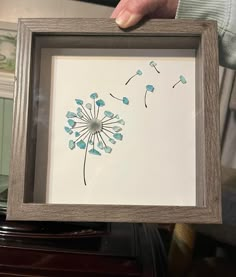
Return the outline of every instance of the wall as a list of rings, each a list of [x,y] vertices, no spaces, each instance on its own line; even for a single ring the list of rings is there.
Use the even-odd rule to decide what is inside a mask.
[[[99,5],[91,4],[78,1],[64,0],[0,0],[0,21],[13,22],[17,22],[18,17],[28,17],[26,18],[35,17],[46,17],[44,18],[53,17],[109,17],[113,9],[112,8]]]
[[[9,173],[10,153],[11,133],[12,113],[13,105],[13,101],[9,99],[0,99],[0,175],[8,175]]]
[[[61,0],[0,0],[0,21],[10,22],[17,23],[19,17],[20,18],[26,17],[24,18],[42,17],[46,18],[51,17],[88,17],[92,18],[99,17],[109,17],[113,9],[108,7],[93,4],[85,3],[79,1]],[[0,99],[0,175],[7,175],[9,172],[10,148],[11,133],[12,113],[12,101],[7,99]]]

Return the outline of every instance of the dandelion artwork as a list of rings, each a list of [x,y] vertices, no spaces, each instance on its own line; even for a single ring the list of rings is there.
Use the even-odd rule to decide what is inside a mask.
[[[186,78],[182,75],[179,76],[179,81],[174,84],[172,88],[176,88],[174,87],[181,82],[182,84],[186,84],[187,82]]]
[[[146,90],[144,98],[144,103],[146,108],[147,108],[146,97],[147,97],[147,93],[149,92],[153,93],[155,88],[154,87],[153,85],[146,85]]]
[[[129,105],[129,99],[126,97],[124,97],[121,99],[117,97],[110,93],[110,96],[117,100],[121,101],[124,103],[122,104]]]
[[[160,74],[160,72],[157,68],[157,66],[156,68],[157,63],[153,61],[152,61],[148,64],[155,69],[158,74]]]
[[[126,85],[136,76],[140,76],[144,73],[142,71],[138,69],[134,75],[129,78],[125,84]]]
[[[84,150],[83,175],[84,185],[87,185],[86,178],[86,167],[87,155],[88,153],[93,155],[100,156],[102,155],[102,150],[104,154],[109,154],[113,151],[111,145],[115,145],[117,141],[123,141],[122,129],[122,125],[125,125],[125,121],[119,117],[119,115],[107,110],[105,110],[102,114],[101,109],[105,106],[105,102],[101,99],[98,99],[98,93],[93,93],[89,96],[93,103],[88,103],[84,104],[84,101],[80,99],[75,99],[76,104],[78,105],[76,112],[68,111],[66,115],[68,125],[64,127],[64,129],[68,135],[74,137],[69,140],[68,146],[70,150]]]

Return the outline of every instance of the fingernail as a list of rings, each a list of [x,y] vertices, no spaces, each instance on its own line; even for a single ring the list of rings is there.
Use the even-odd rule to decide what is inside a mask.
[[[130,21],[131,16],[132,16],[130,12],[126,11],[121,11],[117,17],[116,20],[116,22],[120,27],[125,28],[127,27]]]

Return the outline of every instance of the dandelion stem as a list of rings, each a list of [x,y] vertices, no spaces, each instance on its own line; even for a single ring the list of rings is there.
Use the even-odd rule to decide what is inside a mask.
[[[96,112],[95,99],[94,100],[94,117],[95,119]]]
[[[104,130],[108,132],[113,134],[114,136],[115,133],[105,128],[102,128],[102,130]]]
[[[89,132],[88,128],[83,134],[79,134],[81,135],[74,141],[75,143],[80,139],[86,134]],[[81,133],[83,131],[82,129]]]
[[[147,94],[147,90],[146,90],[144,98],[145,107],[147,108],[146,99]]]
[[[93,134],[93,151],[94,149],[95,138],[95,134]]]
[[[111,138],[111,137],[107,135],[105,130],[102,130],[102,133],[108,137],[110,140]]]
[[[180,82],[182,81],[180,79],[178,82],[174,84],[172,88],[173,88]]]
[[[101,124],[104,126],[106,126],[112,124],[119,123],[119,120],[115,122],[103,123]],[[107,122],[106,120],[105,122]]]
[[[81,112],[86,119],[81,118],[77,116],[77,118],[85,122],[88,122],[89,120],[86,115],[85,115],[83,111],[81,111]]]
[[[81,121],[74,121],[79,124],[83,124],[87,125],[89,121],[85,121],[79,122]]]
[[[100,120],[103,121],[107,116],[106,115]]]
[[[123,100],[116,97],[112,94],[110,92],[110,96],[111,96],[116,99],[120,101],[121,101]]]
[[[91,118],[93,118],[92,111],[90,109]]]
[[[111,117],[113,118],[109,118],[109,119],[102,122],[103,124],[115,118],[116,117]]]
[[[96,118],[98,118],[99,112],[99,108],[98,106],[97,114]]]
[[[105,146],[106,148],[107,146],[101,134],[101,132],[99,132],[99,136],[100,136],[102,141]]]
[[[88,150],[88,146],[91,136],[91,134],[90,134],[87,141],[85,153],[84,159],[83,172],[84,185],[86,186],[87,185],[86,181],[86,177],[85,174],[86,174],[85,170],[86,166],[87,154]]]
[[[154,67],[158,74],[159,73],[161,72],[157,70],[156,66],[154,66]]]
[[[81,106],[87,116],[87,119],[90,120],[91,120],[90,116],[89,115],[83,106],[82,104]]]
[[[72,130],[75,129],[86,127],[89,125],[87,124],[85,125],[78,126],[71,128]]]
[[[138,74],[136,74],[134,75],[128,79],[128,81],[124,84],[126,85],[130,82],[132,78],[133,78]]]
[[[96,132],[96,137],[97,135],[98,144],[100,142],[98,134],[98,132]]]

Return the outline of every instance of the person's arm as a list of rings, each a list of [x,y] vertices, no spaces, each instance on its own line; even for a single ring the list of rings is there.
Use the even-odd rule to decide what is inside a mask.
[[[127,28],[133,26],[139,22],[144,16],[148,16],[152,18],[170,18],[193,19],[209,19],[216,20],[218,24],[220,64],[228,68],[236,69],[236,0],[121,0],[111,16],[116,19],[117,24],[122,28]]]
[[[216,20],[218,24],[219,44],[219,52],[220,64],[224,66],[229,68],[236,69],[236,0],[179,0],[179,2],[176,14],[176,18],[183,19],[205,19]]]

